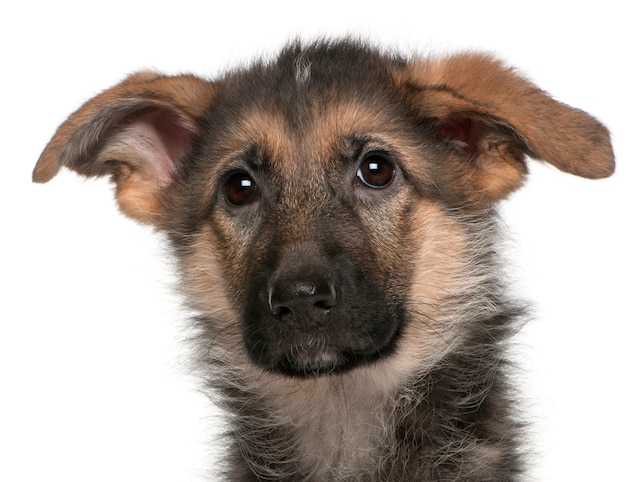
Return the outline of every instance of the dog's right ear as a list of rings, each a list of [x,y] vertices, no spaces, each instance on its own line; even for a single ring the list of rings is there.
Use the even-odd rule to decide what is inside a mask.
[[[161,210],[160,191],[169,184],[181,161],[189,154],[193,141],[199,130],[200,117],[214,96],[215,85],[194,76],[166,76],[152,72],[142,72],[130,76],[119,84],[101,93],[84,104],[61,125],[42,153],[33,172],[33,182],[46,182],[53,178],[63,165],[85,176],[111,175],[116,184],[116,197],[121,210],[130,217],[144,223],[157,224]]]

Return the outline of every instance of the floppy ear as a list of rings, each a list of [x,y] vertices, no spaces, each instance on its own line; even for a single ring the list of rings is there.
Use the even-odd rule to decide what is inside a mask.
[[[607,177],[613,173],[615,164],[609,133],[603,125],[586,113],[556,101],[513,70],[487,55],[475,54],[462,54],[438,60],[421,60],[413,62],[397,73],[396,80],[400,88],[404,91],[413,112],[422,119],[431,119],[439,136],[453,140],[471,159],[471,183],[490,202],[497,201],[521,185],[526,171],[524,156],[543,160],[566,172],[592,179]]]
[[[46,182],[53,178],[63,165],[85,176],[111,175],[116,184],[116,197],[122,211],[140,222],[156,223],[161,210],[160,191],[169,184],[181,161],[189,154],[194,137],[198,133],[200,117],[212,98],[214,89],[210,83],[193,76],[165,76],[152,72],[142,72],[130,76],[119,84],[107,90],[85,103],[60,126],[40,156],[33,173],[34,182]]]

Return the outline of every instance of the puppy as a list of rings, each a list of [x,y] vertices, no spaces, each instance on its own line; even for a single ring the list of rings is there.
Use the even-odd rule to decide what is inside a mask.
[[[522,438],[507,374],[506,343],[525,311],[503,288],[496,248],[498,237],[497,203],[523,184],[527,157],[543,160],[566,172],[592,179],[607,177],[614,171],[614,157],[607,128],[584,112],[559,103],[510,68],[488,56],[470,53],[437,59],[401,58],[351,40],[288,45],[273,61],[262,61],[210,81],[190,75],[167,76],[152,72],[139,72],[87,102],[62,124],[41,155],[33,173],[35,182],[49,182],[63,165],[86,176],[112,176],[119,206],[125,214],[166,234],[179,269],[183,294],[195,316],[200,360],[207,381],[230,416],[230,458],[223,470],[225,480],[360,481],[517,481],[523,472]]]

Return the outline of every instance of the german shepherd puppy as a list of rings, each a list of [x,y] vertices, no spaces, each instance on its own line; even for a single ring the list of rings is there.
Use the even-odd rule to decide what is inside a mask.
[[[505,347],[525,311],[504,290],[496,248],[498,237],[497,202],[522,185],[526,172],[525,156],[544,160],[566,172],[592,179],[609,176],[615,168],[608,130],[588,114],[557,102],[512,69],[486,55],[471,53],[437,59],[406,58],[383,52],[353,40],[288,45],[274,60],[259,62],[214,80],[140,72],[88,101],[61,125],[36,164],[34,181],[49,182],[63,165],[86,176],[111,175],[122,212],[165,233],[180,269],[182,291],[195,314],[203,372],[230,416],[230,459],[223,472],[226,480],[357,481],[516,481],[523,471],[521,428],[511,403],[516,393],[509,387]]]

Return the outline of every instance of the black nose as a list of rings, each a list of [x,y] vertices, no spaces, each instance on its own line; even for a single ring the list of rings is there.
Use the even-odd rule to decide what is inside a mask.
[[[325,323],[332,309],[337,303],[337,290],[333,281],[322,275],[307,274],[302,276],[283,277],[274,282],[268,289],[268,300],[271,313],[283,321],[298,320],[306,324],[310,322],[317,324]]]

